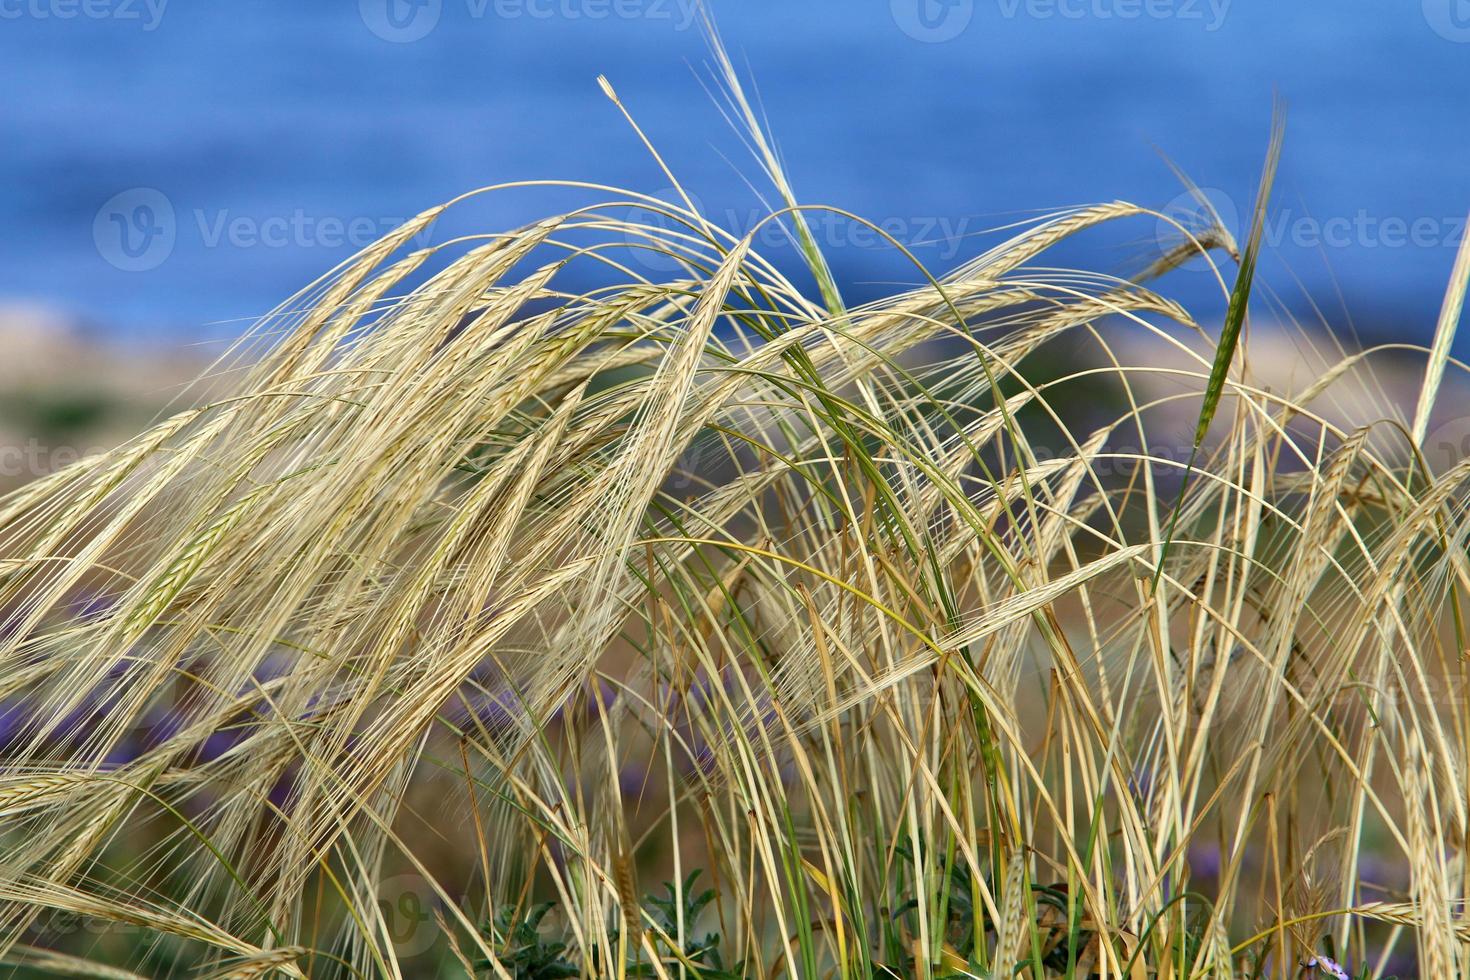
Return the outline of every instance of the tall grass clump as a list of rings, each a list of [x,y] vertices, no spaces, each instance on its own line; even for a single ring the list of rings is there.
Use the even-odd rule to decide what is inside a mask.
[[[774,211],[807,263],[799,282],[689,205],[583,184],[604,202],[508,231],[411,249],[442,208],[429,210],[282,306],[223,365],[235,390],[0,500],[0,950],[19,975],[285,977],[1075,977],[1308,976],[1458,975],[1470,965],[1464,902],[1469,712],[1463,704],[1468,460],[1432,469],[1420,451],[1445,379],[1467,264],[1463,256],[1413,405],[1334,401],[1376,355],[1347,353],[1296,391],[1263,386],[1252,369],[1246,312],[1256,247],[1218,226],[1179,229],[1179,247],[1133,280],[1048,268],[1047,249],[1105,223],[1155,224],[1162,216],[1125,202],[1065,210],[1021,224],[974,261],[875,303],[847,305],[732,73],[718,51],[727,100],[782,198]],[[1212,256],[1227,339],[1150,285],[1201,253]]]

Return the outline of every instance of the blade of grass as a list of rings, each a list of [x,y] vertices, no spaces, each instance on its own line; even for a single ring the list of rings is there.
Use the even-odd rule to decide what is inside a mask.
[[[1200,450],[1217,411],[1244,326],[1271,193],[1284,140],[1285,110],[1279,100],[1274,109],[1271,134],[1261,180],[1258,188],[1247,242],[1243,250],[1203,400],[1180,490],[1160,550],[1150,590],[1156,591],[1163,574],[1168,552],[1174,537]]]

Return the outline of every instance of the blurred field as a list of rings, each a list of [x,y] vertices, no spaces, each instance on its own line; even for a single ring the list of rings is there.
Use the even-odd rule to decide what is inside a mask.
[[[143,428],[207,367],[206,361],[177,342],[150,347],[122,341],[105,328],[89,328],[55,309],[0,304],[0,450],[0,489],[10,489],[87,456],[109,449]]]

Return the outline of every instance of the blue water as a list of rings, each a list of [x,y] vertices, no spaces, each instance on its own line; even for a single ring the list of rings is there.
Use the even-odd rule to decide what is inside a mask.
[[[0,297],[50,302],[124,336],[218,337],[235,331],[395,221],[472,187],[508,180],[563,176],[658,191],[668,184],[594,82],[604,72],[679,175],[711,211],[742,221],[757,204],[744,182],[759,172],[698,82],[706,47],[685,0],[390,0],[244,0],[228,4],[119,0],[0,0],[0,228]],[[714,0],[725,42],[749,69],[800,195],[887,221],[909,238],[942,238],[923,253],[936,267],[958,261],[995,241],[972,233],[1016,219],[1020,211],[1123,198],[1159,208],[1182,190],[1158,151],[1245,214],[1265,151],[1273,91],[1290,103],[1287,147],[1277,192],[1278,230],[1263,271],[1284,305],[1380,335],[1428,337],[1470,200],[1470,5],[1463,0],[992,0]],[[845,289],[860,298],[915,278],[892,253],[835,228],[823,233]],[[1125,274],[1157,254],[1153,223],[1143,220],[1055,257]],[[541,193],[480,203],[457,229],[505,227],[573,202],[573,196]],[[1185,270],[1168,287],[1186,299],[1210,303],[1205,276]]]

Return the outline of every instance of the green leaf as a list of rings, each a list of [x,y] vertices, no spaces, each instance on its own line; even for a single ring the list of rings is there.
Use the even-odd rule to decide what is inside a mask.
[[[1205,391],[1189,457],[1179,495],[1162,546],[1152,585],[1155,590],[1163,572],[1166,557],[1172,541],[1197,457],[1218,408],[1244,325],[1259,251],[1265,225],[1267,209],[1283,145],[1285,128],[1285,109],[1278,100],[1274,109],[1271,135],[1261,181],[1256,196],[1247,243],[1242,252],[1236,280],[1233,287],[1210,375]]]

